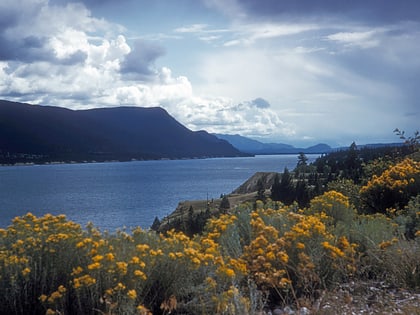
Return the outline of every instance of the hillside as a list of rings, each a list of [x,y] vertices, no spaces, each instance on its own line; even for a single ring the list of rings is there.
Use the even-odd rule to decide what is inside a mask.
[[[217,134],[215,135],[220,139],[226,140],[239,150],[251,154],[296,154],[301,152],[306,154],[327,153],[333,150],[331,147],[325,144],[319,144],[306,148],[297,148],[291,145],[280,143],[265,143],[245,137],[239,135]]]
[[[0,100],[0,163],[64,161],[92,161],[174,158],[231,157],[245,155],[227,142],[203,131],[191,131],[177,121],[162,108],[121,107],[84,110],[71,110],[58,107],[31,105]]]

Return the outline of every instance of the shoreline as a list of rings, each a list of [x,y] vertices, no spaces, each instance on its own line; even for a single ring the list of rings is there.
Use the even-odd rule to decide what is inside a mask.
[[[75,160],[67,161],[51,161],[39,163],[33,162],[20,162],[9,164],[1,163],[0,167],[26,166],[32,166],[55,165],[63,165],[86,164],[91,164],[114,163],[125,163],[147,161],[168,161],[197,160],[214,159],[233,158],[237,158],[254,157],[257,155],[245,155],[241,156],[211,156],[195,157],[173,158],[165,158],[137,159],[133,158],[128,160],[109,160],[99,161],[95,160],[73,161]],[[290,155],[288,154],[277,154],[280,155]],[[271,155],[276,155],[275,153]]]

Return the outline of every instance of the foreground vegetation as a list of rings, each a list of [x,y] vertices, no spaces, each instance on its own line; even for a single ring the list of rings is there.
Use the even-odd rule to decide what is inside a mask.
[[[173,230],[159,234],[152,230],[119,231],[112,234],[100,231],[91,225],[84,228],[62,216],[46,215],[40,218],[30,214],[14,219],[9,228],[0,230],[0,314],[261,314],[265,310],[286,307],[304,314],[331,314],[351,312],[355,302],[355,283],[381,284],[381,288],[420,292],[420,163],[413,153],[418,149],[414,146],[409,155],[383,156],[361,161],[357,155],[358,166],[346,173],[337,171],[335,177],[323,184],[321,193],[312,196],[304,207],[295,201],[278,201],[262,194],[260,200],[242,205],[213,217],[208,220],[203,231],[192,236]],[[400,313],[415,314],[416,306],[409,303],[399,309]],[[375,305],[383,313],[391,313],[389,303],[381,305]],[[336,298],[333,305],[328,298],[334,291]],[[307,175],[304,183],[311,189]],[[301,164],[300,174],[304,167],[315,167]]]

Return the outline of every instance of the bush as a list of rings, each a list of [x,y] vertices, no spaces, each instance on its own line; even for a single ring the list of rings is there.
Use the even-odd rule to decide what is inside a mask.
[[[361,188],[360,192],[362,201],[371,212],[387,213],[387,209],[393,208],[402,209],[407,205],[410,198],[420,193],[420,163],[408,158],[401,162],[391,166],[387,169],[379,176],[374,175],[368,183]]]
[[[135,229],[129,234],[122,230],[114,234],[101,233],[90,224],[85,231],[77,224],[66,220],[65,216],[55,216],[47,215],[41,218],[28,214],[22,217],[14,219],[13,224],[5,230],[0,230],[0,298],[0,314],[137,314],[148,314],[149,310],[155,314],[169,313],[176,304],[177,309],[184,314],[217,314],[218,309],[230,309],[223,314],[236,314],[238,310],[244,310],[249,303],[247,298],[242,296],[237,287],[243,277],[247,266],[239,259],[232,258],[233,252],[224,252],[218,242],[221,235],[236,220],[235,216],[226,215],[209,222],[209,231],[203,237],[190,238],[180,232],[170,231],[165,235],[159,235],[154,232]]]
[[[346,179],[342,178],[328,183],[327,188],[328,191],[334,191],[338,192],[342,194],[348,198],[351,205],[352,205],[357,209],[359,209],[361,204],[359,190],[360,192],[360,186],[356,185],[353,181],[354,180]]]
[[[395,217],[394,219],[396,223],[400,226],[400,230],[403,235],[408,239],[414,239],[417,233],[420,229],[420,194],[415,197],[411,198],[408,204],[405,208],[401,210],[389,211],[391,215]]]
[[[335,226],[339,223],[349,225],[353,220],[356,214],[356,210],[350,203],[348,197],[337,191],[332,190],[326,192],[322,195],[316,197],[311,200],[309,209],[307,209],[307,212],[317,214],[323,213],[331,218],[331,224]]]

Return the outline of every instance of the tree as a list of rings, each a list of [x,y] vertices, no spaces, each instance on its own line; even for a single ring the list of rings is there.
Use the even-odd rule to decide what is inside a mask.
[[[298,158],[297,166],[296,167],[295,171],[297,174],[302,173],[306,173],[307,169],[307,163],[308,159],[306,155],[302,152],[300,152]]]
[[[295,187],[293,186],[292,177],[286,166],[282,175],[280,183],[280,200],[286,204],[287,205],[291,204],[295,199]]]
[[[280,199],[280,178],[278,173],[277,172],[274,178],[273,184],[271,188],[271,199],[275,201],[279,201]]]
[[[265,187],[263,182],[261,178],[259,178],[257,182],[257,199],[263,201],[265,201]]]
[[[359,157],[358,150],[356,145],[354,141],[350,146],[347,152],[347,155],[344,161],[344,168],[343,172],[345,178],[352,179],[355,183],[359,183],[360,179],[362,163],[360,158]]]
[[[414,132],[414,135],[412,136],[406,137],[405,135],[405,131],[402,131],[397,128],[394,131],[394,132],[400,139],[404,140],[404,143],[409,146],[412,151],[415,152],[420,146],[420,133],[418,130]]]
[[[305,179],[301,177],[297,182],[296,185],[296,190],[295,194],[296,196],[296,200],[299,204],[300,207],[305,207],[309,204],[310,198],[310,193],[309,188],[307,184]]]
[[[224,213],[225,212],[230,209],[230,203],[228,197],[225,195],[224,195],[221,201],[220,206],[220,211]]]
[[[186,227],[186,231],[185,231],[187,235],[191,236],[194,234],[195,230],[195,225],[194,210],[192,205],[191,204],[188,210],[188,214]]]
[[[291,204],[295,199],[296,192],[292,181],[292,177],[290,173],[286,166],[280,180],[278,174],[275,176],[271,191],[271,198],[276,201],[281,201],[287,205]]]

